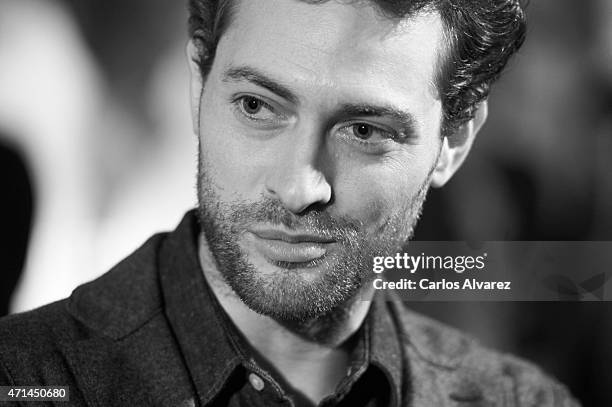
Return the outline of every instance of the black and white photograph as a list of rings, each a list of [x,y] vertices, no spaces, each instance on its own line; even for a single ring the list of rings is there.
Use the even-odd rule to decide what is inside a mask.
[[[0,406],[457,407],[612,407],[612,1],[602,0],[0,0],[0,177],[2,181],[0,273]]]

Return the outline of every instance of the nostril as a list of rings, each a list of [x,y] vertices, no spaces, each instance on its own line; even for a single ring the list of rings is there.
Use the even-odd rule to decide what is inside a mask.
[[[281,202],[285,208],[296,214],[303,212],[313,205],[327,205],[331,199],[331,186],[327,181],[324,174],[310,166],[306,166],[302,168],[295,168],[283,171],[279,170],[274,171],[266,181],[265,190],[271,197]]]

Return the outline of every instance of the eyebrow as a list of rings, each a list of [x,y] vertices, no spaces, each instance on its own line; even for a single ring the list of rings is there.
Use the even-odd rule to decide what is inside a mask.
[[[416,134],[416,121],[413,115],[403,110],[390,106],[378,105],[363,103],[348,103],[340,106],[333,114],[334,117],[344,119],[357,116],[362,117],[370,117],[385,118],[397,122],[401,127],[403,132],[410,134]],[[223,77],[223,82],[230,82],[247,81],[266,89],[294,104],[298,104],[298,97],[287,87],[254,68],[246,66],[231,67],[225,71]]]
[[[294,104],[298,104],[298,98],[289,88],[272,79],[263,73],[251,67],[241,66],[243,67],[233,67],[226,70],[223,76],[223,82],[230,82],[247,81],[266,89],[275,94],[285,99]]]

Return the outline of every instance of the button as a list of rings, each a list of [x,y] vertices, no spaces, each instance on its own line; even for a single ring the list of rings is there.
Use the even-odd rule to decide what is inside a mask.
[[[264,386],[264,381],[257,375],[253,373],[250,373],[248,378],[250,383],[253,387],[255,390],[259,391],[263,390]]]

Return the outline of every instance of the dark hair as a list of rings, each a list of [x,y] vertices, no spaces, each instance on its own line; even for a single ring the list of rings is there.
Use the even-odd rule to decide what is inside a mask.
[[[437,83],[441,95],[444,114],[442,136],[452,136],[460,126],[473,118],[478,104],[488,96],[491,84],[497,79],[511,57],[521,46],[525,38],[526,22],[523,7],[519,0],[366,0],[376,6],[381,13],[390,18],[401,19],[425,10],[435,10],[441,14],[448,43],[447,52],[440,64]],[[189,34],[196,44],[200,53],[199,65],[203,75],[207,74],[213,61],[217,43],[231,21],[234,4],[234,0],[189,0]],[[327,0],[301,0],[313,3],[319,3]],[[449,138],[455,144],[463,141]]]

